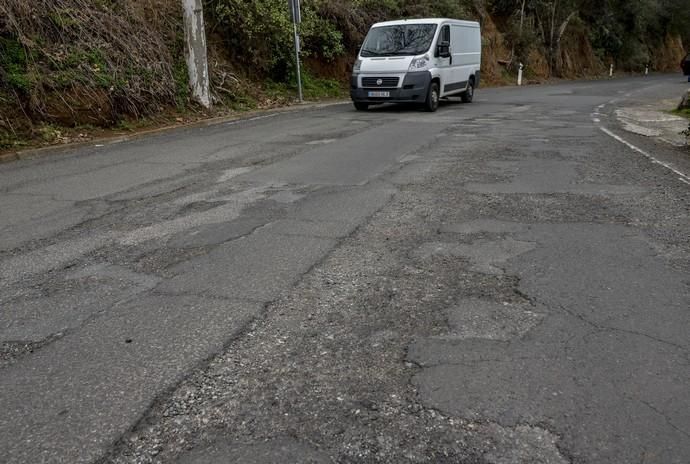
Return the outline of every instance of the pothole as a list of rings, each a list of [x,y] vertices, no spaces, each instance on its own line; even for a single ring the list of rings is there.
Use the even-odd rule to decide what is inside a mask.
[[[423,244],[412,253],[413,258],[426,259],[436,256],[447,256],[467,259],[471,263],[470,269],[476,272],[493,275],[500,275],[505,272],[500,266],[510,259],[530,251],[536,248],[536,244],[531,242],[518,241],[511,238],[507,238],[499,240],[477,240],[469,244],[461,244],[442,242],[428,242]]]
[[[479,338],[505,341],[522,336],[541,321],[544,315],[535,311],[529,304],[515,304],[507,302],[500,303],[477,299],[466,299],[461,301],[456,305],[447,309],[448,322],[450,330],[448,334],[442,337],[462,339]]]
[[[478,220],[455,223],[450,223],[444,224],[439,228],[440,232],[445,233],[470,234],[483,233],[507,233],[524,231],[528,226],[519,223],[489,219],[478,219]]]
[[[558,437],[549,431],[539,427],[524,425],[520,425],[513,428],[509,427],[503,427],[494,423],[479,426],[480,435],[491,437],[486,442],[491,443],[491,448],[482,456],[487,464],[512,464],[519,463],[542,464],[568,464],[569,460],[562,456],[557,446]]]
[[[287,463],[324,464],[333,462],[327,454],[316,449],[307,444],[293,438],[285,437],[250,444],[240,443],[219,439],[209,444],[200,446],[182,455],[177,462],[181,464],[222,464],[234,462],[252,464],[271,464],[279,462]]]

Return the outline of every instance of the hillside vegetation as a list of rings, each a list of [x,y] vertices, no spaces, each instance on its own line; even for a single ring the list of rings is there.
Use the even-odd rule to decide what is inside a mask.
[[[53,138],[60,127],[109,127],[136,119],[196,110],[189,97],[183,47],[182,14],[180,0],[0,0],[0,148],[13,146],[29,137]],[[690,10],[683,0],[420,0],[303,0],[303,22],[301,26],[308,98],[343,95],[343,85],[357,49],[372,22],[403,17],[447,17],[479,19],[483,24],[484,78],[495,85],[513,80],[519,63],[526,64],[527,79],[540,81],[552,77],[601,76],[612,62],[619,71],[641,72],[648,63],[653,71],[675,70],[690,40]],[[292,97],[294,86],[292,32],[286,0],[204,0],[215,104],[221,109],[246,108],[283,103]]]

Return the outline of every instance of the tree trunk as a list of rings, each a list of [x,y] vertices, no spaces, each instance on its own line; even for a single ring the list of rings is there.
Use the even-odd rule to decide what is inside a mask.
[[[482,22],[483,22],[488,15],[488,13],[485,7],[483,0],[473,0],[473,4],[475,9],[479,15]]]
[[[211,104],[209,85],[210,78],[208,69],[206,39],[202,0],[182,0],[184,12],[184,29],[186,46],[185,51],[189,80],[193,98],[203,106],[209,108]]]
[[[522,0],[521,4],[519,28],[518,39],[522,41],[522,37],[524,26],[524,17],[526,2],[526,0]],[[515,50],[516,46],[513,42],[511,50],[511,56],[509,62],[509,68],[512,64],[513,60],[515,56]]]
[[[553,0],[550,18],[549,31],[550,29],[549,38],[549,49],[548,53],[549,57],[549,65],[551,73],[558,75],[556,53],[555,46],[556,48],[555,37],[555,31],[556,15],[558,0]]]
[[[577,11],[572,11],[561,24],[555,37],[555,42],[553,46],[553,61],[553,70],[556,75],[561,76],[562,71],[561,66],[561,41],[569,23],[572,19],[577,13]]]

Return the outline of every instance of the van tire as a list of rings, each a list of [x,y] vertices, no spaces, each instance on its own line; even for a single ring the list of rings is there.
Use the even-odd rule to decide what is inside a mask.
[[[474,81],[475,80],[471,79],[468,84],[468,86],[466,90],[462,93],[461,98],[462,102],[465,103],[470,103],[473,101],[474,93]]]
[[[439,85],[437,82],[432,82],[429,87],[425,104],[425,110],[429,112],[434,112],[438,109],[440,100]]]
[[[354,102],[354,106],[357,111],[364,111],[368,110],[369,106],[369,104],[368,103],[360,102]]]

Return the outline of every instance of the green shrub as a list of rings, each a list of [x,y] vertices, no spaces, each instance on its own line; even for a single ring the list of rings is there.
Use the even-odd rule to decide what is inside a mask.
[[[28,70],[27,63],[28,57],[26,51],[16,39],[12,37],[4,37],[0,36],[0,84],[4,83],[9,89],[27,93],[35,86],[35,76]]]
[[[214,0],[210,15],[223,35],[229,51],[238,66],[257,70],[260,77],[265,75],[284,82],[294,61],[293,28],[288,9],[288,3],[284,0]],[[302,55],[315,55],[329,60],[343,54],[342,35],[334,24],[317,13],[317,3],[305,2],[302,6],[302,22],[300,29],[302,44]]]
[[[175,83],[175,99],[176,105],[180,110],[188,104],[191,92],[190,93],[188,70],[186,62],[183,57],[179,57],[175,63],[173,70],[173,76]]]

